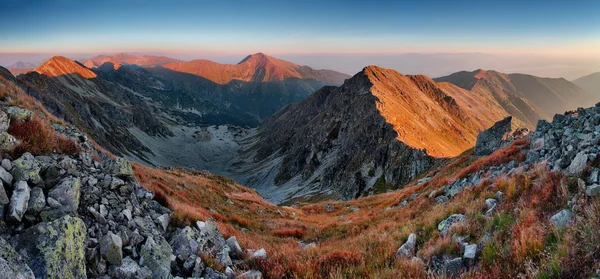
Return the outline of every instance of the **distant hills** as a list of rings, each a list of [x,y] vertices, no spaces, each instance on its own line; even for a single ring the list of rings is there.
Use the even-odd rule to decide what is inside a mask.
[[[595,96],[600,96],[600,72],[597,72],[577,79],[572,82],[574,83],[590,93],[595,94]]]
[[[478,70],[471,72],[460,72],[447,76],[438,78],[434,80],[449,82],[475,94],[483,94],[493,97],[507,112],[528,124],[530,128],[534,126],[537,120],[541,118],[549,119],[556,113],[561,113],[582,106],[588,105],[594,96],[572,83],[562,78],[543,78],[521,74],[506,74],[493,71]]]
[[[131,55],[123,53],[119,53],[112,56],[102,55],[96,56],[86,60],[81,61],[82,64],[89,68],[97,68],[108,62],[116,65],[120,65],[124,64],[142,66],[152,66],[175,62],[180,60],[161,56],[156,56],[144,55],[140,56],[136,55]]]
[[[250,55],[237,64],[222,64],[206,60],[195,60],[188,62],[176,62],[163,65],[164,68],[170,69],[175,71],[188,73],[203,77],[219,84],[226,84],[234,80],[249,82],[260,82],[283,81],[287,79],[312,79],[320,81],[327,84],[341,84],[349,76],[341,73],[329,70],[315,70],[307,66],[300,66],[290,62],[272,57],[261,53]]]

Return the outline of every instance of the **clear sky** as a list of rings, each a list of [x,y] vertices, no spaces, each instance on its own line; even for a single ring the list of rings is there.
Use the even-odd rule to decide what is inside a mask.
[[[600,0],[545,1],[505,0],[425,0],[335,1],[313,0],[185,0],[105,0],[101,1],[61,0],[28,1],[16,0],[0,0],[0,51],[3,55],[18,53],[60,53],[79,54],[129,52],[163,53],[181,57],[230,56],[235,57],[257,52],[274,55],[303,57],[307,56],[356,54],[369,55],[416,53],[480,53],[504,55],[524,55],[531,54],[555,57],[600,58]]]

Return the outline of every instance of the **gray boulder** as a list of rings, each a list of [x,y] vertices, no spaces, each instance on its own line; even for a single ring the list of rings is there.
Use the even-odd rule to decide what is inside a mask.
[[[61,180],[59,184],[52,188],[48,193],[48,197],[53,199],[57,201],[64,207],[69,210],[73,211],[73,212],[77,210],[79,204],[81,183],[79,178],[73,177],[68,177]]]
[[[467,222],[467,218],[465,215],[461,214],[453,214],[443,221],[438,224],[438,229],[442,235],[443,236],[445,236],[450,230],[453,225],[461,223],[465,223]]]
[[[27,264],[32,270],[36,278],[86,278],[86,269],[84,252],[86,232],[86,227],[82,220],[78,218],[69,216],[64,217],[50,222],[44,222],[28,229],[11,240],[14,248],[24,259]]]
[[[582,151],[578,153],[577,154],[568,167],[568,171],[573,174],[577,174],[582,172],[586,166],[588,159],[588,155],[584,152],[586,151]]]
[[[477,252],[477,244],[472,244],[470,245],[466,245],[464,251],[463,258],[467,259],[468,260],[475,260]]]
[[[252,253],[251,258],[252,259],[260,259],[265,260],[267,259],[267,255],[265,250],[266,249],[262,248]]]
[[[231,258],[236,259],[241,259],[243,255],[243,251],[237,240],[235,236],[232,236],[226,240],[226,243],[229,248],[229,254]]]
[[[596,184],[588,186],[585,190],[586,195],[591,197],[598,196],[596,195],[600,194],[600,185]]]
[[[111,232],[107,232],[109,233],[105,235],[101,238],[99,245],[100,249],[100,253],[107,262],[113,265],[121,265],[123,257],[122,252],[122,241],[121,237]]]
[[[158,234],[154,236],[149,236],[146,240],[145,244],[141,247],[140,256],[141,254],[140,265],[144,267],[148,267],[152,272],[152,278],[159,279],[166,279],[171,277],[171,263],[172,249],[164,238]]]
[[[23,216],[27,210],[28,204],[30,197],[30,191],[31,191],[29,187],[25,181],[18,181],[14,186],[14,188],[10,203],[9,209],[9,213],[8,218],[13,221],[20,222]]]
[[[6,132],[8,129],[10,125],[10,119],[8,115],[3,111],[0,111],[0,132]]]
[[[122,260],[122,264],[118,266],[110,266],[108,273],[112,278],[129,279],[138,279],[141,274],[140,269],[141,269],[137,262],[129,257],[127,257]]]
[[[229,249],[225,242],[224,238],[218,229],[215,222],[211,220],[208,220],[200,231],[198,240],[201,252],[215,258],[220,264],[226,266],[231,265],[231,260],[229,256]]]
[[[20,144],[20,141],[13,136],[9,134],[6,132],[0,132],[0,151],[10,151],[12,150]]]
[[[133,170],[131,165],[129,161],[123,158],[119,157],[119,158],[105,160],[102,164],[102,168],[103,172],[108,174],[117,176],[123,178],[133,178]]]
[[[4,185],[5,187],[9,187],[12,185],[13,181],[13,177],[4,167],[0,167],[0,179]]]
[[[413,233],[411,233],[408,238],[406,242],[398,249],[396,254],[396,258],[411,258],[414,256],[416,245],[416,235]]]
[[[17,253],[11,245],[4,240],[5,239],[0,238],[0,278],[23,279],[35,279],[33,272],[29,267],[22,257]]]
[[[199,243],[195,240],[198,236],[196,231],[188,226],[182,229],[178,229],[174,234],[169,241],[169,245],[173,248],[173,254],[182,262],[186,261],[191,255],[196,255],[199,248]]]
[[[550,219],[551,224],[557,228],[563,228],[567,226],[573,219],[574,215],[571,211],[567,209],[564,209],[552,216]]]
[[[42,189],[38,187],[35,187],[31,189],[29,202],[28,201],[28,206],[27,213],[31,213],[36,214],[42,211],[42,210],[46,205],[46,199],[45,197]]]
[[[17,181],[21,180],[29,182],[35,185],[42,183],[43,181],[40,175],[41,165],[35,158],[31,153],[25,153],[18,159],[12,162],[12,167],[10,172],[15,180]]]
[[[483,131],[478,135],[474,151],[474,155],[479,156],[489,155],[490,154],[497,149],[501,147],[502,143],[509,138],[511,132],[512,116],[509,116],[502,120],[495,123],[493,126],[488,129]]]
[[[19,107],[13,106],[8,106],[10,107],[5,107],[4,110],[8,116],[12,119],[16,120],[21,121],[29,120],[33,118],[33,112]]]

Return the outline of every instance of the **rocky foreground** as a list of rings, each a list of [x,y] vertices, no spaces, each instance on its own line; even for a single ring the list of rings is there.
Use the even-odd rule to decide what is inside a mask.
[[[13,160],[6,158],[1,161],[0,176],[2,183],[0,190],[0,278],[137,278],[261,278],[259,271],[237,272],[230,268],[243,263],[242,258],[266,258],[265,250],[243,251],[234,236],[225,240],[213,220],[198,221],[195,227],[173,228],[169,227],[172,211],[155,201],[153,193],[141,187],[134,177],[132,165],[124,158],[112,158],[101,151],[96,150],[84,135],[72,128],[54,124],[54,129],[75,141],[81,151],[75,156],[56,154],[45,156],[37,156],[27,153]],[[0,134],[3,150],[8,151],[18,145],[18,140],[6,132],[12,122],[25,121],[33,117],[33,112],[15,107],[5,107],[0,113]],[[207,259],[227,268],[224,274],[211,268],[205,263]],[[93,154],[100,157],[95,160]]]

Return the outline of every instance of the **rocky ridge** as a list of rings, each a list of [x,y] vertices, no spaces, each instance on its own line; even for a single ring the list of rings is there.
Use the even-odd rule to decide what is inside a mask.
[[[75,128],[54,124],[55,130],[76,142],[81,151],[75,156],[56,154],[37,156],[27,153],[18,158],[4,158],[0,167],[0,176],[3,184],[0,188],[0,268],[4,277],[19,278],[172,278],[179,276],[189,278],[234,278],[240,273],[233,270],[247,257],[234,237],[225,240],[212,220],[197,223],[196,227],[174,228],[170,226],[171,211],[154,200],[153,193],[141,187],[135,178],[131,164],[123,158],[112,158],[107,154],[94,148],[85,136]],[[5,134],[11,122],[20,121],[17,116],[27,112],[15,113],[16,109],[5,107],[0,113],[1,126]],[[226,275],[207,267],[200,255],[212,258],[221,265],[229,267]],[[239,278],[260,278],[260,272],[252,271],[253,276]],[[94,161],[93,156],[103,158],[102,162]],[[10,151],[10,147],[3,146],[2,152]]]
[[[518,139],[529,139],[530,145],[520,147],[527,151],[526,159],[518,164],[515,160],[498,165],[484,166],[478,171],[472,172],[444,186],[439,190],[434,190],[425,196],[439,204],[445,204],[467,189],[471,189],[488,181],[496,181],[501,178],[511,178],[518,175],[525,176],[538,172],[560,172],[567,176],[581,177],[577,180],[578,189],[569,198],[563,209],[553,212],[548,218],[548,222],[558,230],[568,227],[581,215],[587,214],[584,210],[586,204],[592,199],[600,194],[600,169],[597,163],[600,143],[600,102],[595,107],[570,111],[565,114],[556,114],[551,122],[539,119],[535,132],[525,136],[521,135],[507,137],[504,132],[498,133],[499,127],[510,126],[510,118],[500,121],[493,127],[481,133],[489,135],[482,139],[487,142],[491,139],[498,144],[493,151],[509,145]],[[414,233],[398,248],[396,258],[407,258],[417,262],[429,261],[429,273],[438,276],[457,276],[478,267],[483,248],[492,241],[493,231],[486,233],[482,239],[473,241],[466,235],[450,234],[452,226],[467,222],[467,216],[460,214],[453,214],[438,224],[438,229],[441,235],[448,237],[460,245],[462,257],[436,256],[430,259],[421,259],[415,256],[416,237]],[[495,197],[485,200],[484,213],[487,219],[491,218],[503,203],[505,193],[497,191]],[[420,194],[415,194],[387,210],[405,207],[418,198]],[[425,184],[435,177],[419,179],[419,184]],[[489,189],[496,189],[496,183],[487,183]]]

